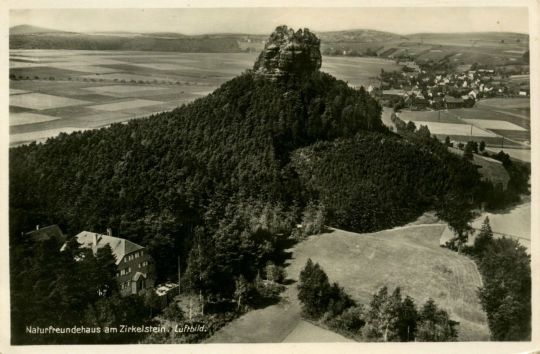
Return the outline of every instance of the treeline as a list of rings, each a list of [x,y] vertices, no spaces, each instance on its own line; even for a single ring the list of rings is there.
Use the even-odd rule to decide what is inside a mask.
[[[504,237],[495,239],[487,216],[473,246],[464,250],[473,257],[477,264],[483,279],[483,285],[478,292],[483,309],[486,311],[492,340],[501,341],[527,341],[531,339],[531,278],[530,257],[523,246],[516,240]]]
[[[359,306],[336,282],[331,285],[326,274],[319,265],[308,259],[305,268],[301,271],[298,287],[298,297],[302,304],[302,311],[304,316],[358,341],[395,342],[421,341],[432,342],[453,341],[457,340],[458,330],[458,322],[451,320],[447,312],[436,305],[431,298],[418,310],[413,299],[406,295],[404,299],[398,286],[390,295],[386,286],[380,288],[373,296],[369,304]]]
[[[9,45],[11,49],[56,49],[79,50],[113,50],[136,51],[154,51],[175,52],[210,53],[242,52],[235,38],[205,36],[168,38],[143,36],[129,37],[124,37],[108,35],[64,34],[43,34],[41,35],[10,35]]]

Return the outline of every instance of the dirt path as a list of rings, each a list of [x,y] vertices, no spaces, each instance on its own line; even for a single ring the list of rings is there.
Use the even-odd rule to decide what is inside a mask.
[[[294,283],[288,285],[282,295],[282,299],[278,304],[269,306],[263,309],[251,311],[230,323],[220,330],[206,342],[209,343],[258,343],[303,342],[345,342],[350,340],[342,336],[328,330],[321,328],[302,320],[301,315],[301,306],[297,297],[297,284],[298,274],[293,274],[287,273]],[[298,267],[290,267],[295,261],[293,252],[293,257],[285,270],[297,269]],[[289,250],[294,252],[294,248]]]

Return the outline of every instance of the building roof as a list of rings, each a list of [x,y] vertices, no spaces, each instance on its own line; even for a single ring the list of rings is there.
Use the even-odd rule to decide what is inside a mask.
[[[41,228],[39,228],[30,232],[26,233],[26,235],[31,237],[35,241],[33,242],[43,241],[51,239],[55,239],[61,242],[65,242],[66,237],[61,230],[58,225],[52,225]]]
[[[132,280],[137,281],[142,277],[144,278],[142,279],[146,279],[146,278],[145,274],[144,274],[140,272],[136,272],[132,279]]]
[[[403,97],[407,96],[407,93],[403,90],[393,89],[383,90],[383,95],[390,95],[405,96]]]
[[[98,249],[103,247],[108,244],[111,248],[113,254],[116,258],[116,264],[118,265],[124,256],[128,254],[145,248],[126,239],[109,236],[87,231],[83,231],[75,236],[77,240],[81,245],[81,247],[89,248],[93,249],[94,252]],[[94,247],[94,238],[96,240],[96,244]]]

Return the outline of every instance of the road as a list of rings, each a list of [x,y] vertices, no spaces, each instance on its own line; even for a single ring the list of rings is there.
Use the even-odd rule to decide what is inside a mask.
[[[261,309],[250,311],[239,318],[226,325],[207,341],[207,343],[271,343],[290,342],[294,343],[325,342],[351,342],[353,341],[333,332],[316,326],[303,320],[301,316],[301,306],[297,296],[297,284],[298,274],[291,274],[287,273],[294,283],[287,285],[286,290],[282,294],[282,300],[277,304]],[[291,265],[294,261],[294,249],[290,249],[293,253],[293,257],[286,270],[292,269]]]

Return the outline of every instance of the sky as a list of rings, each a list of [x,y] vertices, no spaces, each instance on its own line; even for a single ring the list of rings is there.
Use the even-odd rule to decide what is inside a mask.
[[[526,7],[435,7],[399,8],[391,7],[334,8],[203,8],[133,9],[52,9],[10,10],[10,26],[26,24],[54,29],[79,32],[114,31],[143,32],[176,32],[185,34],[232,33],[268,34],[279,25],[285,24],[293,28],[306,27],[316,32],[353,29],[370,29],[405,34],[424,32],[511,32],[528,33],[528,13]]]

